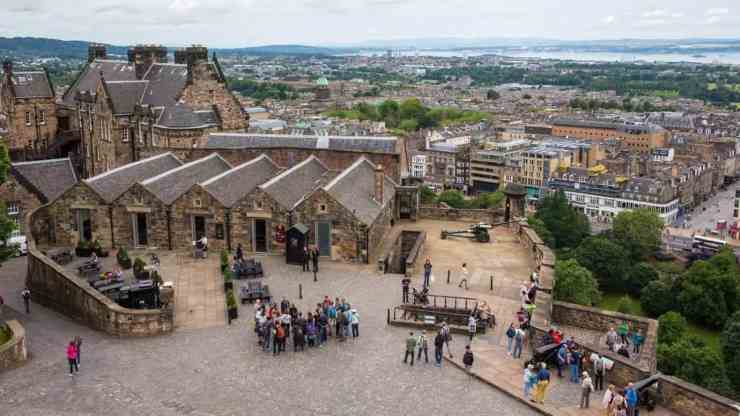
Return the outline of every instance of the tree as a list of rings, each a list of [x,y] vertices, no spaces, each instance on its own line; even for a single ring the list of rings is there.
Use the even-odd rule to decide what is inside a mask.
[[[15,222],[8,218],[7,213],[7,208],[4,201],[0,201],[0,246],[0,264],[11,256],[16,249],[13,247],[7,247],[3,244],[10,238],[11,234],[15,229]],[[2,185],[7,179],[8,172],[10,167],[10,160],[7,149],[4,145],[0,144],[0,185]]]
[[[632,312],[632,303],[631,299],[627,296],[625,295],[620,298],[617,305],[617,312],[618,312],[626,314],[631,314]]]
[[[665,344],[672,344],[685,337],[688,329],[688,324],[685,318],[679,313],[674,311],[670,311],[660,316],[658,320],[659,325],[658,328],[658,342]]]
[[[547,246],[551,247],[555,247],[555,242],[551,232],[547,228],[542,220],[534,216],[529,215],[527,219],[529,225],[537,234]]]
[[[648,263],[644,262],[640,262],[630,268],[625,277],[626,291],[631,294],[639,297],[642,290],[645,287],[651,282],[659,278],[658,272]]]
[[[720,340],[721,350],[725,361],[729,380],[734,387],[735,391],[740,392],[740,312],[736,312],[726,321]]]
[[[397,101],[391,100],[384,100],[378,107],[378,113],[381,119],[386,122],[387,127],[392,128],[397,127],[400,122],[400,114],[399,105]]]
[[[495,192],[488,192],[482,193],[468,204],[470,208],[479,209],[485,209],[494,208],[502,204],[505,198],[505,194],[499,190]]]
[[[663,227],[663,223],[658,214],[646,209],[636,209],[631,211],[623,211],[616,216],[613,223],[613,229],[614,235],[617,240],[628,252],[634,261],[639,261],[647,258],[655,254],[660,246]]]
[[[412,119],[406,119],[402,120],[399,126],[400,129],[405,131],[408,132],[412,132],[417,130],[418,128],[418,124],[416,120]]]
[[[727,282],[713,265],[705,261],[696,261],[682,277],[678,299],[684,316],[695,322],[704,324],[712,328],[722,328],[728,316],[728,309],[724,295],[724,290],[735,290],[737,285],[733,282],[732,287],[722,286]]]
[[[651,282],[642,289],[640,293],[640,303],[643,310],[651,317],[657,317],[677,308],[677,295],[670,277],[666,276]]]
[[[433,203],[436,198],[436,193],[428,186],[425,185],[420,187],[420,194],[421,202],[424,204],[428,204]]]
[[[598,287],[598,283],[589,270],[583,267],[574,259],[556,262],[555,271],[555,280],[554,295],[555,299],[587,306],[591,306],[599,302],[601,297]]]
[[[551,234],[553,241],[553,248],[558,249],[568,247],[574,248],[578,246],[583,239],[590,235],[590,224],[587,218],[581,213],[577,211],[569,205],[566,197],[563,191],[561,190],[544,197],[540,202],[535,216],[542,221]]]
[[[732,314],[737,308],[737,304],[739,300],[737,287],[740,282],[738,279],[737,259],[734,252],[731,248],[726,246],[718,253],[710,258],[709,262],[717,271],[719,275],[720,285],[723,289],[723,293],[728,310],[728,315]]]
[[[602,237],[589,237],[582,241],[576,250],[574,256],[578,263],[587,268],[598,279],[600,288],[607,291],[624,291],[627,285],[625,283],[626,272],[629,266],[629,260],[626,252],[620,245]]]
[[[406,120],[410,119],[415,120],[421,120],[427,111],[418,98],[410,98],[402,102],[399,107],[401,120]]]
[[[448,190],[441,193],[437,198],[438,202],[443,202],[451,207],[456,208],[465,208],[466,203],[462,192],[455,190]]]
[[[492,101],[498,100],[500,98],[500,94],[496,91],[492,89],[487,91],[486,96],[487,100]]]
[[[725,365],[719,352],[704,345],[702,341],[690,336],[681,339],[672,344],[658,343],[657,351],[658,369],[665,374],[672,375],[703,387],[723,395],[729,395],[733,394],[725,368]]]

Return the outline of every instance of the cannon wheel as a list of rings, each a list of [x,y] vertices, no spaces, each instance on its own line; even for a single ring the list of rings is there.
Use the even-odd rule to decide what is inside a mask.
[[[446,230],[442,230],[441,233],[441,239],[443,239],[443,240],[447,238],[448,234],[448,232]]]

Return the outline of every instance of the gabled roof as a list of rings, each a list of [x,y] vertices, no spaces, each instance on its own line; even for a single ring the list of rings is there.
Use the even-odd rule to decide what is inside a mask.
[[[55,95],[47,75],[44,71],[30,71],[26,72],[13,72],[12,75],[11,80],[13,84],[13,89],[17,98],[45,98],[54,97]]]
[[[280,168],[267,156],[263,154],[258,157],[236,167],[210,179],[200,185],[226,207],[231,207],[236,204],[239,200],[248,194],[258,186],[278,174]]]
[[[54,200],[76,184],[78,180],[71,162],[69,158],[55,159],[25,162],[17,162],[11,164],[11,172],[24,186],[37,195],[42,203],[47,203]]]
[[[231,169],[231,166],[219,155],[215,153],[208,156],[177,167],[145,180],[139,183],[162,201],[166,205],[170,205],[178,198],[185,193],[194,185],[205,181]]]
[[[177,103],[164,108],[160,116],[158,117],[156,125],[162,127],[173,129],[180,129],[203,128],[218,126],[218,116],[211,110],[204,110],[194,111],[189,105],[182,103]]]
[[[135,81],[136,77],[133,64],[128,63],[127,61],[96,60],[87,64],[80,73],[77,78],[63,96],[63,103],[69,105],[75,105],[75,96],[77,92],[87,92],[94,95],[102,74],[106,81]]]
[[[187,66],[182,64],[162,63],[154,63],[150,67],[142,79],[149,81],[148,86],[142,98],[142,104],[146,104],[154,107],[167,106],[175,104],[176,99],[185,87],[187,80]]]
[[[85,182],[107,202],[111,203],[134,184],[141,181],[171,170],[183,164],[170,152],[169,152],[124,165],[88,179]]]
[[[329,173],[328,168],[315,156],[311,155],[310,157],[263,184],[259,186],[285,208],[291,209],[308,194],[321,185],[323,180],[326,180]]]
[[[145,81],[109,81],[105,80],[105,87],[113,106],[114,114],[132,114],[135,106],[140,100],[148,83]]]
[[[388,202],[394,198],[396,185],[391,179],[384,175],[383,200],[379,201],[375,199],[375,165],[364,157],[361,157],[349,167],[342,172],[323,188],[323,189],[349,211],[354,213],[358,220],[369,226],[374,222]]]

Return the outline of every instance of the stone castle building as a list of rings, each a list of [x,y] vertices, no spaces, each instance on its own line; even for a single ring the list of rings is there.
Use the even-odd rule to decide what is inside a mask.
[[[44,154],[55,139],[57,132],[57,123],[55,97],[54,89],[48,75],[45,71],[14,71],[12,61],[4,61],[3,66],[2,82],[0,80],[0,115],[4,120],[7,130],[5,142],[12,156],[24,152],[40,154]]]
[[[188,250],[194,241],[206,235],[211,250],[234,249],[240,243],[246,252],[267,253],[286,253],[286,231],[301,223],[308,231],[308,242],[317,246],[323,256],[342,261],[365,262],[374,257],[399,210],[396,201],[396,182],[385,174],[384,168],[361,155],[346,169],[332,170],[313,155],[291,166],[281,167],[264,154],[237,166],[232,165],[217,152],[185,164],[170,151],[112,169],[78,183],[41,210],[41,217],[46,219],[33,227],[36,240],[50,244],[72,246],[81,241],[99,241],[103,247],[118,247],[179,250]]]

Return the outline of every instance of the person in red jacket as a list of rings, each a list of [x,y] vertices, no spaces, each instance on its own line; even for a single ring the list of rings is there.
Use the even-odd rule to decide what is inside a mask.
[[[70,369],[69,376],[73,376],[75,372],[79,372],[79,368],[77,362],[77,349],[74,341],[70,341],[70,342],[67,348],[67,358],[69,363]]]

